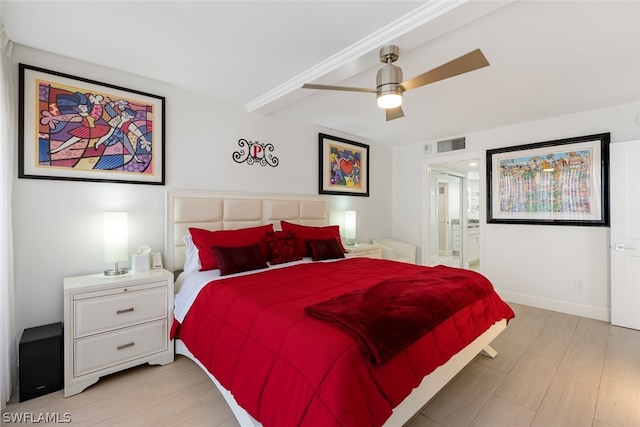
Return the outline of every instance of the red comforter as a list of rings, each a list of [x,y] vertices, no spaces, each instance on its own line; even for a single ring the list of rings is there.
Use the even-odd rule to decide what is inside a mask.
[[[363,258],[351,258],[327,264],[320,262],[264,271],[254,274],[215,281],[203,288],[181,325],[175,325],[174,333],[226,389],[230,390],[239,404],[266,427],[309,426],[380,426],[391,415],[392,409],[420,384],[423,377],[441,365],[499,320],[513,318],[513,312],[493,291],[477,299],[456,312],[379,368],[364,359],[356,342],[352,337],[331,325],[304,314],[305,307],[352,291],[370,287],[384,279],[437,269],[396,262]],[[478,273],[455,269],[459,280],[478,280]]]

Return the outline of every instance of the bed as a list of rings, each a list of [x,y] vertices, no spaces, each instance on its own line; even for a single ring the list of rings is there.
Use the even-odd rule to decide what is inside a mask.
[[[181,191],[169,191],[167,197],[166,266],[173,271],[185,270],[176,283],[175,323],[172,331],[177,353],[191,358],[205,371],[222,394],[242,426],[272,425],[376,425],[399,426],[407,422],[451,379],[481,352],[494,358],[496,352],[488,345],[506,326],[513,313],[497,296],[486,279],[475,273],[449,268],[434,269],[391,261],[360,258],[332,258],[314,261],[306,257],[249,271],[219,275],[227,266],[219,256],[219,270],[196,271],[193,265],[192,243],[183,239],[194,230],[246,230],[269,226],[277,233],[282,227],[327,230],[328,206],[326,197],[234,194]],[[444,297],[452,295],[454,283],[465,280],[483,287],[482,297],[452,311],[439,320],[432,329],[390,354],[385,346],[366,346],[371,337],[358,341],[357,336],[314,314],[314,310],[345,298],[361,298],[373,290],[398,285],[399,276],[412,287],[423,274],[441,274]],[[311,255],[318,254],[310,244]]]

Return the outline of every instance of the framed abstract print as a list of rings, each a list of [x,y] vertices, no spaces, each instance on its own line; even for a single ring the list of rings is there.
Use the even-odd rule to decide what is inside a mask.
[[[610,133],[598,134],[496,149],[487,151],[487,200],[488,206],[487,223],[508,223],[564,225],[609,226],[609,193],[608,182]]]
[[[319,194],[348,195],[369,197],[369,146],[364,144],[320,133],[319,138]]]
[[[165,185],[164,97],[26,65],[19,64],[19,178],[131,183]]]

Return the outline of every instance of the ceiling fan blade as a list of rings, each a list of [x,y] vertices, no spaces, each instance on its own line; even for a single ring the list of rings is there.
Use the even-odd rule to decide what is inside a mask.
[[[409,90],[452,77],[478,69],[490,65],[479,48],[460,57],[442,65],[404,82],[400,84],[405,90]]]
[[[386,109],[385,110],[386,121],[389,121],[403,117],[404,117],[404,113],[402,108],[403,107],[399,106],[394,108]]]
[[[334,86],[328,85],[308,84],[304,84],[301,88],[312,89],[328,90],[345,91],[360,92],[373,93],[377,93],[377,89],[362,88],[356,87]]]

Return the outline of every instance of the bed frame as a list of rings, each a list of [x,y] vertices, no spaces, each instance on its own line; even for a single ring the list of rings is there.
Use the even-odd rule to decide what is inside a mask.
[[[272,223],[275,229],[279,229],[281,220],[306,225],[326,225],[328,217],[328,199],[320,196],[300,196],[256,194],[216,193],[175,190],[167,192],[166,205],[166,241],[165,262],[166,268],[174,272],[182,269],[185,261],[185,245],[182,238],[188,233],[189,226],[212,230],[235,229]],[[441,366],[424,378],[420,385],[395,408],[392,415],[384,426],[399,426],[408,422],[421,410],[423,406],[480,353],[489,357],[494,357],[498,354],[489,345],[506,327],[506,320],[496,323],[483,334]],[[239,424],[243,427],[254,427],[262,425],[238,405],[230,391],[224,388],[193,355],[179,338],[175,343],[176,354],[187,356],[200,366],[219,390],[232,410]]]

